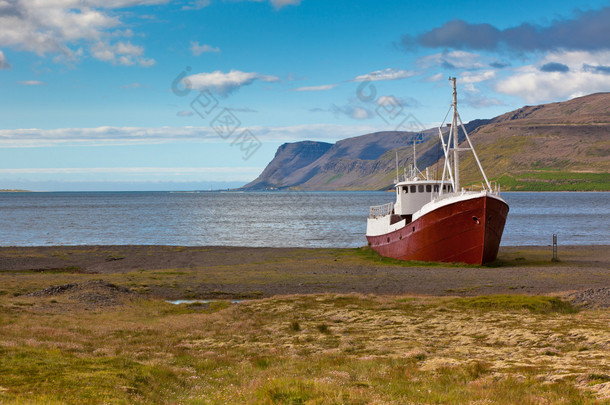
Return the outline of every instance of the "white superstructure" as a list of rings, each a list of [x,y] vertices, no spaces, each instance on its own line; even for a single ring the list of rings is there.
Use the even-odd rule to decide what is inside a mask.
[[[371,236],[384,234],[399,229],[412,221],[414,215],[426,205],[436,200],[442,195],[448,196],[453,191],[451,182],[431,179],[430,180],[427,169],[425,175],[418,170],[414,159],[414,163],[411,167],[409,175],[404,175],[404,180],[400,181],[395,184],[396,202],[370,208],[370,214],[367,220],[367,235]]]

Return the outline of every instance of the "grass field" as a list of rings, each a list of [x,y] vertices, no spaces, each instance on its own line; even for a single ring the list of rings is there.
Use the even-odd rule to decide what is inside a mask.
[[[56,266],[41,270],[0,270],[0,403],[15,404],[93,403],[228,404],[449,404],[453,403],[544,404],[610,404],[610,309],[582,309],[557,296],[477,293],[472,286],[484,282],[482,274],[506,274],[493,282],[507,283],[506,292],[532,282],[521,278],[525,268],[530,278],[565,286],[588,277],[593,285],[607,279],[607,273],[587,248],[566,249],[551,272],[547,249],[523,248],[504,249],[497,268],[447,267],[431,264],[397,262],[376,256],[367,249],[323,250],[245,251],[240,266],[229,264],[231,257],[214,258],[215,248],[151,247],[60,247],[49,249],[4,248],[1,252],[6,263],[27,254],[34,260],[75,263],[88,267],[104,264],[106,273],[91,274],[76,265]],[[454,283],[456,296],[441,296],[346,293],[305,293],[323,283],[371,288],[386,285],[375,281],[417,283],[438,273],[444,278],[457,272],[469,288],[462,292],[462,284]],[[166,297],[197,297],[201,292],[194,287],[213,281],[217,289],[240,285],[244,290],[295,283],[304,293],[272,295],[262,299],[218,299],[205,302],[175,305],[165,301]],[[160,253],[169,262],[188,254],[201,264],[205,257],[210,262],[201,267],[123,270],[142,257]],[[302,274],[304,267],[316,269],[313,273]]]
[[[92,308],[75,299],[62,296],[40,297],[2,297],[0,309],[0,403],[183,403],[187,404],[262,403],[486,403],[597,403],[610,393],[609,311],[580,311],[558,298],[510,295],[457,298],[389,297],[326,294],[276,297],[233,304],[228,301],[180,305],[129,296],[119,305]]]
[[[588,173],[568,172],[549,170],[538,170],[512,175],[505,174],[495,179],[502,187],[503,190],[512,191],[606,191],[610,190],[610,173]]]

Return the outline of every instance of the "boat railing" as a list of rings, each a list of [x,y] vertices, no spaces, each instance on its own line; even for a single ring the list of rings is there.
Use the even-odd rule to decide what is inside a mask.
[[[483,183],[477,184],[473,184],[463,190],[467,191],[486,191],[486,190],[490,191],[495,194],[499,193],[500,189],[500,188],[499,184],[495,181],[490,181],[489,184],[490,184],[491,190]]]
[[[369,216],[370,218],[381,217],[391,214],[394,208],[394,202],[390,202],[385,204],[377,206],[371,206]]]
[[[483,191],[487,189],[485,185],[481,183],[482,184],[473,184],[468,187],[464,188],[465,191]]]

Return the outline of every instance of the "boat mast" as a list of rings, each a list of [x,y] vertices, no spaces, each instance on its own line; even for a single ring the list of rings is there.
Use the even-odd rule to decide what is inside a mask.
[[[450,108],[442,122],[439,128],[439,136],[445,157],[445,164],[443,170],[442,180],[443,182],[447,171],[454,187],[454,192],[459,192],[460,188],[459,169],[459,151],[472,151],[475,160],[484,179],[486,191],[494,192],[492,187],[482,167],[470,138],[462,121],[457,110],[457,101],[456,78],[451,76],[449,79],[452,83],[453,89],[453,100]],[[453,116],[451,125],[446,144],[444,140],[441,128],[451,111],[453,108]],[[458,148],[458,140],[459,126],[463,130],[465,138],[469,147]],[[452,166],[451,158],[453,158],[453,171]],[[450,155],[453,150],[453,157]]]
[[[418,170],[417,168],[416,161],[416,149],[415,145],[416,145],[415,139],[413,139],[413,164],[415,169]]]
[[[398,158],[398,154],[396,150],[395,160],[396,158],[396,182],[397,184],[400,180],[399,175]]]
[[[449,81],[452,81],[453,91],[453,101],[452,105],[453,109],[453,115],[451,127],[451,130],[453,134],[453,149],[454,171],[455,187],[454,192],[458,192],[460,189],[459,164],[459,152],[458,147],[459,143],[458,138],[459,131],[458,122],[457,101],[456,77],[450,77]]]

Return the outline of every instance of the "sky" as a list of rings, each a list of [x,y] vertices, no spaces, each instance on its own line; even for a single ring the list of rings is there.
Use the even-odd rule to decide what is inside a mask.
[[[610,91],[610,1],[481,1],[231,0],[0,0],[0,189],[26,189],[39,191],[112,190],[184,190],[238,187],[257,177],[282,143],[309,140],[329,142],[382,130],[418,130],[440,125],[451,103],[450,75],[457,77],[459,110],[463,121],[493,117],[526,105],[561,101],[592,93]]]

